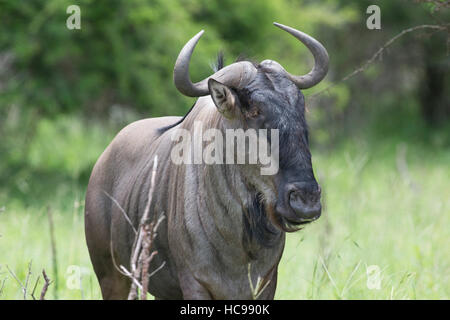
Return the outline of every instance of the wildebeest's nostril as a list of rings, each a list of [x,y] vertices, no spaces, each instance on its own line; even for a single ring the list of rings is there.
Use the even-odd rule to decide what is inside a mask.
[[[320,186],[316,182],[312,183],[308,183],[296,184],[295,187],[291,188],[289,192],[288,198],[290,208],[292,209],[296,216],[305,219],[315,219],[319,217],[321,212],[321,202],[320,204],[321,191]]]
[[[301,200],[304,204],[314,204],[320,201],[321,192],[321,188],[318,184],[314,183],[315,184],[310,184],[304,185],[291,191],[289,197],[290,201],[297,201]]]

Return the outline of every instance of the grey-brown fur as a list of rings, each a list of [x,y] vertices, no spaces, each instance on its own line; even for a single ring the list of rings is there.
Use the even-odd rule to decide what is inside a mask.
[[[263,284],[269,284],[258,298],[271,300],[275,294],[278,266],[284,248],[285,232],[293,231],[321,216],[320,188],[314,177],[309,149],[307,128],[304,113],[304,98],[299,89],[312,87],[325,76],[328,66],[328,55],[324,47],[315,39],[295,29],[275,24],[294,36],[309,48],[315,59],[315,67],[305,76],[293,76],[275,61],[265,60],[259,64],[240,61],[217,71],[212,76],[193,84],[189,78],[189,60],[202,32],[190,40],[181,51],[174,68],[174,82],[179,91],[188,96],[200,97],[182,121],[180,117],[166,117],[141,120],[131,124],[121,131],[103,153],[94,167],[87,190],[85,212],[85,231],[90,256],[105,299],[127,299],[131,281],[116,270],[121,264],[128,269],[134,237],[133,229],[126,220],[121,210],[125,211],[136,228],[146,206],[154,157],[158,155],[158,165],[150,213],[154,220],[163,214],[167,217],[159,227],[154,247],[158,252],[150,267],[150,272],[166,263],[149,281],[149,292],[160,299],[249,299],[253,297],[248,277],[248,267],[250,263],[253,286],[260,276]],[[170,155],[175,142],[171,138],[177,127],[193,132],[194,121],[200,121],[204,130],[214,128],[223,132],[227,129],[277,129],[280,133],[279,171],[272,175],[261,175],[259,164],[174,164]],[[121,208],[110,199],[115,199]]]
[[[165,266],[150,279],[149,292],[161,299],[201,298],[228,299],[248,299],[252,297],[247,272],[248,262],[252,265],[251,272],[255,284],[258,275],[272,282],[260,298],[272,298],[275,291],[277,266],[284,246],[284,235],[280,232],[276,241],[269,249],[254,241],[251,256],[243,239],[245,209],[248,205],[249,194],[245,184],[245,178],[239,171],[240,165],[175,165],[169,160],[172,142],[170,138],[171,129],[159,136],[158,129],[176,121],[175,116],[137,121],[123,129],[101,156],[92,173],[86,197],[86,234],[90,255],[102,289],[103,297],[107,299],[127,299],[130,282],[114,268],[112,254],[117,265],[129,266],[129,259],[134,238],[134,233],[117,206],[105,195],[104,190],[119,202],[136,227],[146,205],[153,157],[157,154],[159,161],[155,189],[150,213],[157,216],[164,213],[167,218],[160,227],[154,248],[160,252],[152,262],[151,270],[157,269],[165,261]],[[200,98],[193,110],[181,126],[188,129],[194,120],[202,120],[206,128],[220,126],[221,118],[210,97]]]

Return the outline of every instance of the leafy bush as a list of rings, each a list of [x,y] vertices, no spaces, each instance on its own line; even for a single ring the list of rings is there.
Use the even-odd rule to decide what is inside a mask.
[[[212,71],[207,67],[213,60],[218,50],[222,49],[231,62],[241,53],[260,59],[279,59],[295,72],[302,72],[301,64],[311,65],[309,54],[291,37],[271,25],[274,20],[311,32],[319,25],[341,25],[356,16],[350,9],[338,9],[332,4],[292,3],[288,1],[244,1],[228,0],[224,1],[128,0],[100,1],[82,0],[77,2],[81,9],[81,30],[70,30],[66,28],[67,8],[74,1],[65,0],[31,1],[23,2],[8,0],[2,2],[0,13],[3,29],[9,31],[0,33],[0,53],[12,54],[14,75],[7,79],[0,105],[15,103],[27,108],[35,108],[47,115],[82,110],[89,115],[93,112],[100,115],[114,104],[120,104],[156,115],[181,114],[191,103],[177,92],[172,83],[173,64],[183,44],[201,29],[208,31],[196,50],[191,69],[194,80],[204,78]],[[301,53],[309,58],[301,63]]]

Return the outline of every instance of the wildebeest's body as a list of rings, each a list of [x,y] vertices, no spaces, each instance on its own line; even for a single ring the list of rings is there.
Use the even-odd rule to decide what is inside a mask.
[[[117,270],[121,264],[128,269],[135,235],[132,229],[137,227],[147,205],[154,157],[159,158],[149,217],[154,220],[164,214],[166,218],[160,226],[153,249],[159,251],[151,265],[150,272],[164,264],[149,280],[149,292],[160,299],[250,299],[254,297],[248,277],[250,268],[252,286],[256,284],[258,276],[262,278],[262,286],[267,285],[259,298],[272,299],[275,293],[278,265],[284,248],[285,232],[297,231],[300,225],[313,221],[321,215],[320,188],[314,177],[308,143],[304,98],[299,89],[306,89],[316,84],[325,76],[328,66],[328,55],[324,47],[313,38],[295,29],[276,24],[306,45],[314,55],[315,65],[311,72],[303,76],[291,75],[276,61],[266,60],[258,64],[241,61],[220,69],[213,76],[193,84],[189,78],[189,60],[202,32],[190,40],[181,51],[174,68],[174,82],[179,91],[187,96],[200,97],[185,118],[171,117],[147,119],[135,122],[121,131],[101,156],[93,169],[86,196],[85,217],[85,230],[90,256],[105,299],[126,299],[131,281]],[[272,136],[272,129],[279,134],[280,149],[270,156],[279,159],[279,169],[268,175],[261,174],[262,163],[226,164],[177,164],[172,161],[171,153],[175,144],[172,134],[180,128],[190,132],[193,144],[189,147],[191,151],[206,137],[195,135],[195,122],[200,123],[204,132],[208,129],[218,130],[227,140],[225,131],[253,129],[270,148],[278,143],[278,134]],[[223,150],[222,157],[227,153],[227,142],[220,146]],[[239,152],[249,155],[248,145]],[[270,129],[270,137],[259,132]],[[130,218],[132,226],[127,222],[126,215]]]
[[[113,253],[116,266],[123,265],[129,268],[129,260],[135,235],[118,207],[105,192],[118,202],[136,226],[143,213],[147,201],[153,158],[157,153],[159,161],[154,194],[150,212],[153,217],[165,213],[166,218],[159,228],[155,246],[158,254],[151,264],[151,270],[157,269],[165,260],[166,265],[151,278],[149,291],[158,298],[169,299],[191,298],[248,299],[252,298],[248,277],[247,266],[251,262],[251,273],[255,284],[258,275],[272,282],[260,298],[272,298],[275,290],[277,266],[284,246],[284,234],[273,230],[275,239],[269,248],[254,238],[249,242],[243,241],[246,231],[243,219],[248,212],[244,212],[254,197],[244,185],[245,178],[239,173],[239,166],[229,165],[176,165],[170,160],[171,142],[171,129],[160,135],[158,129],[177,121],[176,116],[137,121],[123,129],[101,156],[93,171],[86,199],[86,235],[95,270],[101,284],[104,298],[126,299],[130,282],[114,268]],[[221,117],[209,96],[201,98],[180,127],[189,128],[194,120],[203,122],[205,129],[209,127],[220,127]]]

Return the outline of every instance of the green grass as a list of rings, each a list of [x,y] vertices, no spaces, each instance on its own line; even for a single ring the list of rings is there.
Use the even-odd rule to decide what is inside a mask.
[[[46,207],[39,208],[16,208],[7,206],[5,211],[0,217],[0,251],[1,279],[6,279],[1,299],[22,299],[23,295],[19,285],[6,268],[7,265],[24,284],[28,268],[28,263],[32,260],[32,276],[29,287],[30,294],[36,279],[44,267],[50,279],[55,280],[55,275],[53,271],[49,226]],[[58,276],[58,291],[55,297],[55,281],[50,287],[46,298],[53,299],[101,299],[99,288],[91,266],[84,238],[83,209],[83,195],[67,193],[64,198],[67,204],[51,207],[55,228]],[[42,275],[36,291],[38,297],[43,283]],[[81,278],[81,290],[73,289],[79,282],[79,274]],[[55,198],[60,195],[55,194]],[[77,266],[75,270],[72,266]]]
[[[398,169],[397,162],[401,161],[401,152],[384,153],[381,149],[374,149],[344,147],[336,153],[327,155],[316,154],[314,161],[316,169],[325,187],[325,201],[326,209],[323,216],[313,225],[298,233],[289,235],[286,249],[280,268],[280,280],[276,297],[282,299],[448,299],[450,295],[450,283],[449,279],[450,263],[449,250],[450,202],[449,198],[450,182],[449,153],[422,154],[411,146],[406,154],[407,169]],[[380,271],[380,289],[368,289],[367,266],[376,265]]]
[[[448,147],[436,147],[400,137],[368,137],[351,138],[329,151],[312,150],[316,175],[323,188],[325,209],[321,218],[301,231],[287,236],[287,244],[279,269],[277,299],[448,299],[450,295],[450,258],[449,254],[450,206],[450,151]],[[27,171],[19,176],[28,185],[26,189],[0,187],[0,207],[5,209],[0,215],[0,288],[5,279],[0,299],[22,299],[22,293],[18,284],[7,271],[6,265],[24,282],[28,265],[32,260],[32,276],[29,287],[33,287],[36,278],[44,267],[51,279],[55,279],[52,264],[47,208],[51,206],[55,224],[57,243],[58,299],[101,299],[100,291],[90,263],[84,237],[83,220],[85,178],[75,178],[66,173],[74,167],[81,173],[87,170],[75,161],[67,162],[41,158],[39,152],[33,151],[32,156],[36,164],[41,162],[53,167],[44,172]],[[368,287],[368,266],[376,266],[380,272],[380,289]],[[98,131],[81,130],[80,135],[85,135],[85,139],[74,138],[76,146],[94,141],[88,136]],[[81,290],[72,288],[77,279],[72,266],[81,268]],[[99,154],[110,137],[96,138]],[[65,156],[64,148],[72,148],[73,144],[60,142],[60,154]],[[47,297],[55,298],[55,286],[53,282]],[[46,125],[43,134],[52,136],[50,126]],[[89,157],[95,153],[91,147]]]

